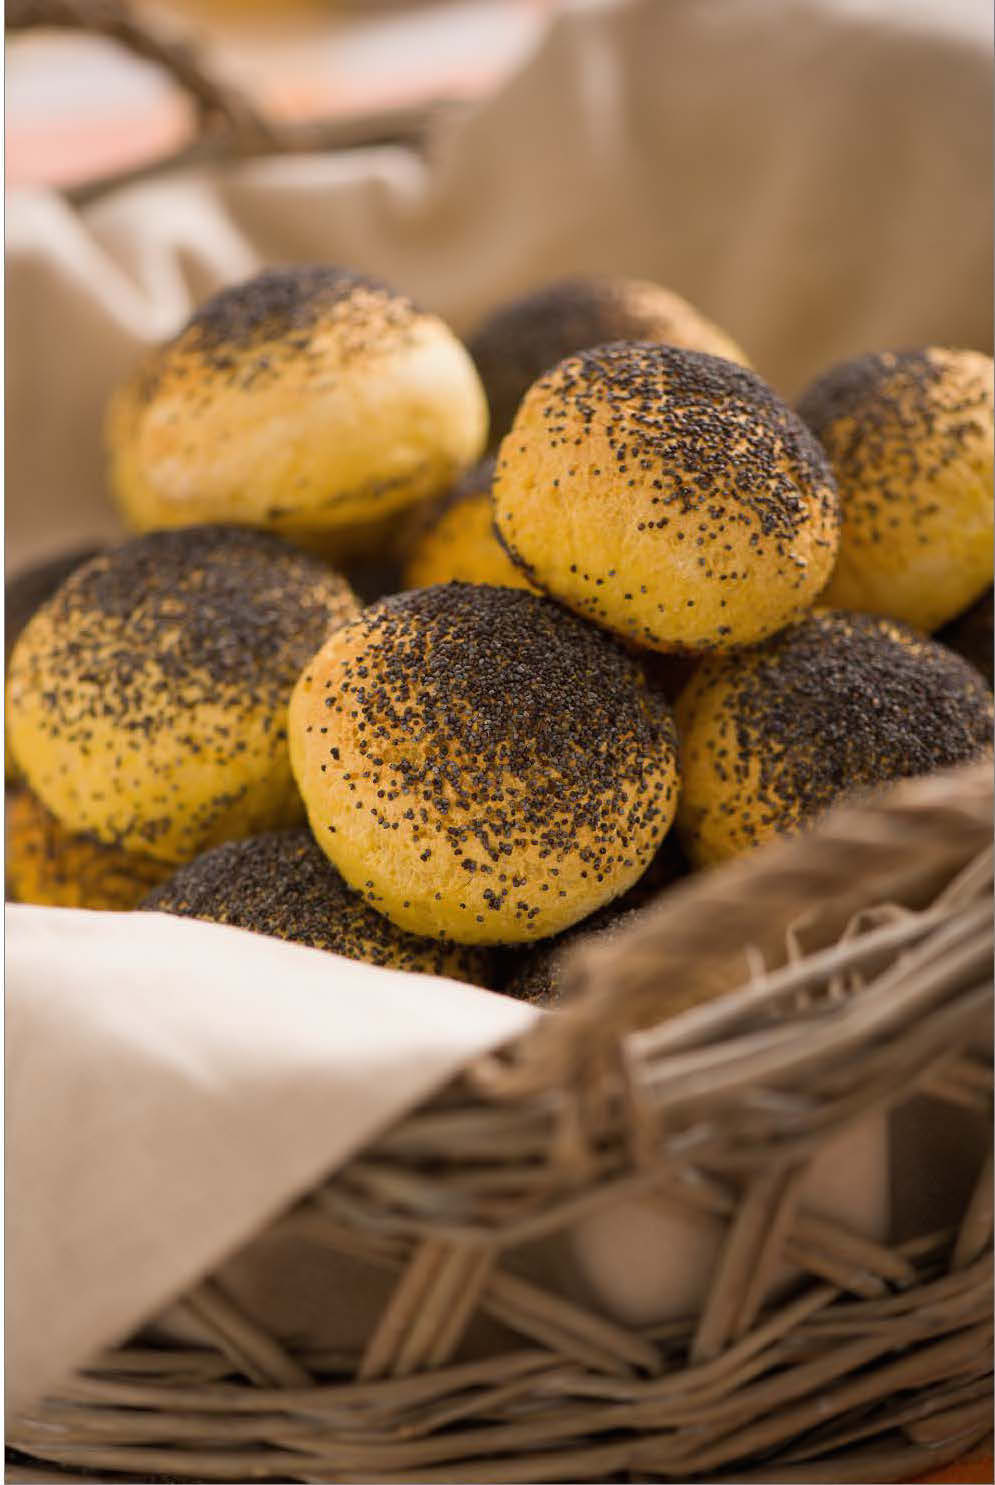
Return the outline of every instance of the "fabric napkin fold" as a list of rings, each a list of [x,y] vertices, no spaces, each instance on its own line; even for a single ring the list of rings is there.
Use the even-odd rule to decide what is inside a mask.
[[[376,968],[227,927],[153,914],[113,914],[16,906],[7,908],[6,1111],[7,1404],[20,1411],[101,1347],[122,1337],[242,1244],[277,1212],[472,1058],[520,1032],[542,1013],[527,1005],[465,984]]]

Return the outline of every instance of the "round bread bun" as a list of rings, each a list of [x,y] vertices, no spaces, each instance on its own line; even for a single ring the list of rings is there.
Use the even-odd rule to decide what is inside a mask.
[[[490,956],[484,951],[418,937],[399,930],[348,887],[305,828],[267,833],[216,847],[181,868],[142,900],[140,908],[229,925],[335,953],[347,958],[390,968],[451,978],[490,987]]]
[[[6,870],[8,895],[18,903],[93,910],[128,911],[137,905],[150,888],[161,882],[173,868],[148,856],[101,843],[88,836],[67,831],[27,788],[8,792],[6,800]]]
[[[491,443],[494,448],[509,431],[522,398],[534,382],[563,359],[585,349],[618,340],[660,342],[703,351],[746,365],[750,363],[739,345],[676,293],[645,280],[605,277],[575,277],[556,281],[501,306],[481,324],[466,342],[486,389],[491,415]]]
[[[487,402],[469,354],[444,323],[378,282],[332,267],[274,268],[210,298],[174,339],[152,354],[110,401],[107,426],[111,486],[129,523],[138,531],[215,521],[268,528],[330,554],[355,556],[383,539],[385,517],[444,490],[481,454],[487,436]]]
[[[811,824],[842,797],[902,778],[926,774],[984,756],[991,749],[992,696],[971,666],[942,645],[892,620],[821,609],[754,650],[705,659],[676,705],[684,774],[677,829],[691,862],[704,867],[739,854],[777,834],[790,834]]]
[[[669,707],[647,687],[638,665],[617,644],[554,604],[522,590],[452,583],[397,595],[369,608],[330,639],[304,672],[290,703],[291,759],[316,839],[352,887],[397,924],[411,932],[468,943],[498,944],[531,941],[560,931],[624,892],[644,871],[672,820],[678,791],[676,741]]]
[[[420,588],[453,581],[535,590],[525,573],[511,561],[494,533],[491,491],[495,462],[491,459],[480,462],[447,496],[432,505],[411,542],[402,576],[403,588]]]
[[[810,385],[797,406],[800,414],[822,443],[833,467],[842,500],[843,526],[838,562],[825,593],[825,602],[839,608],[884,614],[930,633],[963,611],[993,582],[993,419],[995,415],[995,369],[991,358],[973,351],[930,348],[908,352],[868,355],[837,365]]]
[[[333,629],[357,613],[355,598],[341,576],[269,534],[229,527],[200,527],[144,535],[98,557],[76,571],[28,623],[12,653],[7,698],[8,728],[14,757],[34,792],[67,829],[168,862],[181,863],[214,843],[301,820],[302,809],[291,774],[286,739],[286,705],[301,668]]]
[[[831,573],[839,537],[839,503],[826,455],[800,419],[752,371],[704,353],[642,343],[617,343],[582,352],[543,376],[529,391],[500,450],[494,484],[495,525],[501,542],[536,585],[587,618],[650,650],[694,652],[743,646],[765,638],[811,607]]]
[[[995,604],[993,600],[993,588],[989,587],[984,594],[961,615],[941,630],[937,636],[939,640],[971,663],[984,678],[990,690],[995,682],[995,655],[992,650],[995,643]]]

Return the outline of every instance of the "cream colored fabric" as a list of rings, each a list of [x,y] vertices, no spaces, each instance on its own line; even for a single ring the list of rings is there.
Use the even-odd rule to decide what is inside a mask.
[[[671,284],[742,342],[759,369],[789,393],[827,361],[872,347],[930,341],[988,347],[991,329],[988,5],[776,4],[768,0],[649,0],[613,11],[586,9],[563,19],[534,63],[447,142],[429,166],[398,150],[251,163],[216,178],[198,175],[132,188],[79,216],[48,192],[14,192],[8,205],[7,514],[9,568],[119,531],[103,491],[100,419],[109,390],[149,342],[172,331],[205,293],[268,262],[329,259],[387,277],[464,329],[501,297],[570,270],[614,270]],[[101,1345],[127,1332],[263,1225],[268,1217],[476,1053],[522,1028],[534,1013],[481,991],[367,969],[314,952],[189,922],[12,908],[8,918],[8,1385],[18,1408]]]
[[[539,1013],[527,1005],[465,985],[366,966],[234,929],[156,914],[108,914],[17,906],[7,908],[6,1355],[8,1407],[19,1409],[98,1347],[122,1335],[240,1245],[250,1233],[473,1056],[521,1030]]]
[[[107,394],[149,341],[173,331],[205,293],[268,262],[332,260],[383,276],[464,330],[501,297],[568,271],[607,270],[654,279],[677,289],[741,342],[759,370],[790,395],[827,362],[867,349],[930,342],[989,348],[991,337],[990,7],[982,0],[937,4],[890,1],[646,0],[641,4],[566,15],[532,65],[445,143],[429,167],[400,149],[248,163],[220,177],[198,174],[135,187],[77,215],[48,192],[14,191],[7,214],[7,410],[8,568],[118,529],[104,494],[100,422]]]

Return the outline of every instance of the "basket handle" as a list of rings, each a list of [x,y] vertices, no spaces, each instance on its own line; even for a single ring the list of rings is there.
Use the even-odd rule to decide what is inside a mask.
[[[384,145],[404,145],[422,149],[434,126],[466,111],[466,102],[444,97],[379,110],[366,115],[317,120],[275,122],[237,87],[219,79],[191,39],[167,34],[144,21],[127,0],[7,0],[4,29],[9,33],[38,29],[75,30],[106,37],[142,59],[159,64],[194,102],[198,125],[194,140],[174,153],[129,170],[62,188],[62,194],[75,205],[84,205],[112,190],[191,165],[223,163],[252,156],[329,151]]]
[[[277,144],[280,132],[240,90],[217,78],[205,62],[199,49],[187,37],[172,37],[149,25],[125,0],[8,0],[5,11],[6,32],[46,29],[74,30],[107,37],[137,57],[160,65],[194,103],[197,111],[199,133],[221,123],[241,150],[248,152]]]

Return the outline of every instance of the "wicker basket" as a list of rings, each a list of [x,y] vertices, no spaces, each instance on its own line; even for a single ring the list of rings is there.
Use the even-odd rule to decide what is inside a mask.
[[[320,1239],[332,1261],[350,1253],[395,1276],[389,1299],[360,1352],[316,1354],[281,1344],[241,1312],[216,1275],[182,1301],[215,1346],[151,1346],[145,1336],[104,1355],[8,1430],[21,1459],[8,1478],[45,1478],[23,1456],[86,1472],[178,1480],[423,1481],[689,1480],[899,1481],[958,1456],[991,1428],[991,1149],[969,1195],[936,1231],[883,1245],[809,1210],[798,1197],[804,1173],[827,1142],[873,1110],[899,1112],[921,1094],[958,1109],[990,1137],[992,1000],[991,769],[985,765],[896,787],[879,800],[835,811],[817,831],[671,888],[642,923],[607,946],[578,952],[572,963],[573,1001],[498,1054],[480,1060],[282,1216],[274,1228]],[[526,1243],[636,1195],[722,1220],[725,1238],[705,1303],[693,1314],[658,1326],[624,1326],[508,1269],[505,1257]],[[460,1361],[460,1347],[476,1311],[498,1317],[510,1341],[482,1358]],[[773,1282],[783,1261],[800,1275],[786,1293]]]
[[[276,1338],[245,1313],[217,1273],[172,1307],[214,1344],[162,1343],[149,1328],[93,1362],[27,1415],[8,1420],[9,1480],[71,1477],[187,1481],[547,1481],[592,1480],[881,1481],[905,1479],[960,1455],[991,1429],[992,777],[988,765],[898,787],[881,799],[836,812],[816,831],[670,889],[636,929],[573,957],[566,1005],[498,1055],[480,1060],[273,1223],[273,1240],[303,1234],[327,1250],[330,1284],[345,1255],[383,1271],[390,1296],[360,1349],[317,1351]],[[722,1245],[703,1304],[663,1325],[626,1325],[515,1269],[516,1252],[635,1198],[722,1225]],[[875,1111],[896,1121],[925,1095],[970,1123],[989,1154],[974,1161],[970,1188],[949,1201],[938,1229],[874,1240],[805,1206],[805,1175],[827,1145]],[[198,105],[198,136],[182,155],[136,173],[139,177],[185,163],[422,135],[431,115],[279,130],[204,70],[196,54],[146,30],[120,0],[27,0],[8,9],[8,28],[59,25],[99,31],[167,68]],[[490,1349],[465,1345],[480,1316],[497,1318]],[[87,183],[73,198],[88,201],[116,182]]]

